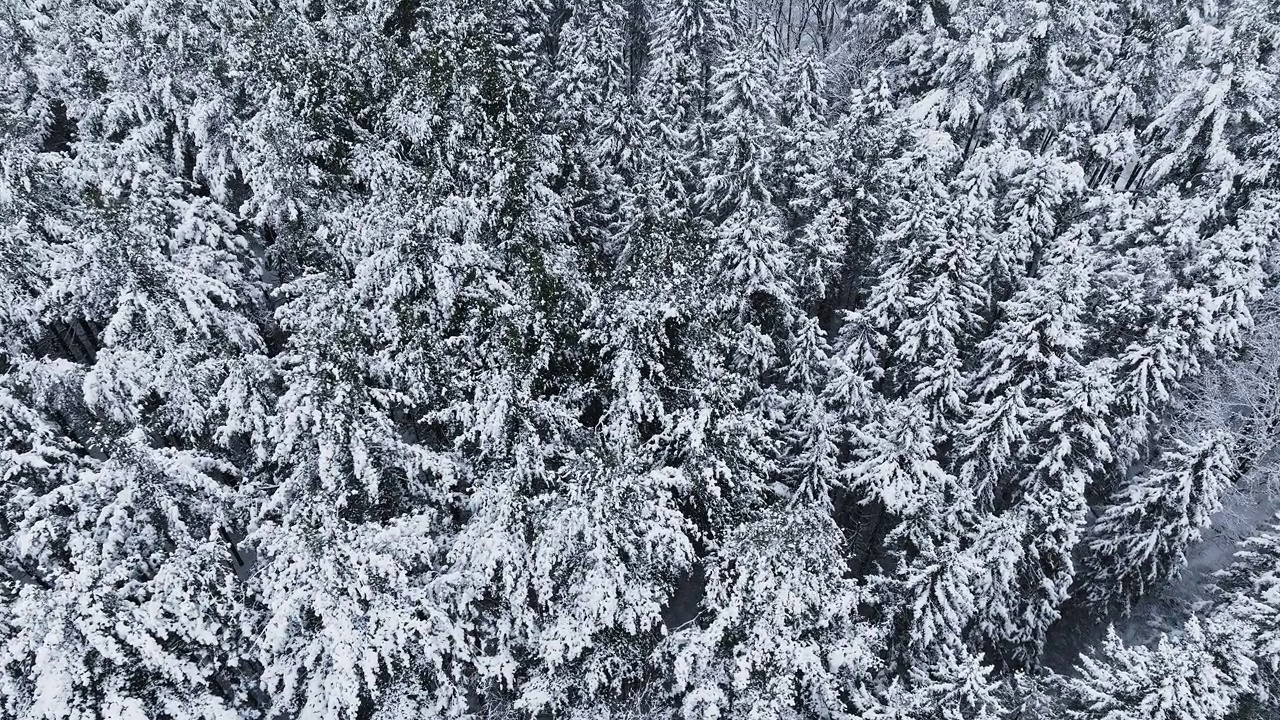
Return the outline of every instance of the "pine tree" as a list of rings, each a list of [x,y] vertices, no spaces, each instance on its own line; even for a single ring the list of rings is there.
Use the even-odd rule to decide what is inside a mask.
[[[27,487],[29,506],[5,536],[7,582],[21,583],[5,610],[2,661],[7,711],[21,717],[83,717],[103,712],[127,718],[166,715],[222,719],[253,711],[245,685],[252,672],[231,563],[218,529],[227,523],[222,513],[228,487],[213,476],[232,469],[197,453],[152,448],[140,429],[109,447],[112,458],[74,472],[75,458],[44,456],[69,467],[72,476],[59,486],[41,493],[38,485]]]
[[[838,284],[840,265],[847,251],[837,235],[814,223],[828,198],[824,197],[835,170],[834,146],[836,139],[828,124],[829,106],[827,99],[829,69],[813,55],[804,55],[783,67],[780,119],[776,173],[779,204],[785,204],[786,225],[794,248],[793,270],[796,298],[806,310],[812,308],[830,297]]]
[[[847,485],[859,491],[867,502],[876,502],[899,521],[884,540],[899,558],[910,559],[914,554],[939,549],[966,526],[972,507],[972,497],[938,462],[933,431],[926,411],[910,400],[890,403],[879,409],[881,417],[859,432],[855,438],[854,461],[843,472]]]
[[[1016,562],[1016,582],[999,604],[997,616],[1005,620],[991,639],[1007,662],[1016,666],[1036,663],[1048,629],[1057,619],[1076,575],[1073,555],[1087,509],[1084,492],[1089,479],[1102,470],[1111,457],[1107,411],[1115,392],[1106,379],[1105,368],[1087,367],[1077,370],[1057,385],[1054,395],[1039,402],[1037,421],[1031,432],[1030,457],[1037,459],[1028,474],[1019,480],[1012,510],[1025,532],[1022,556]]]
[[[1083,238],[1068,234],[1060,238],[1045,254],[1039,276],[1028,280],[1026,285],[1000,306],[1001,323],[977,347],[980,364],[972,376],[977,385],[971,391],[976,400],[973,416],[959,432],[959,475],[984,506],[1004,505],[1012,474],[1028,453],[1029,434],[1036,421],[1040,394],[1070,374],[1080,361],[1090,332],[1085,317],[1093,257]]]
[[[1082,656],[1078,668],[1080,677],[1061,680],[1069,698],[1065,716],[1073,720],[1093,718],[1191,718],[1207,720],[1228,717],[1239,695],[1241,678],[1229,674],[1233,667],[1222,665],[1212,639],[1193,617],[1181,635],[1164,638],[1156,648],[1125,646],[1112,628],[1096,657]]]
[[[715,225],[715,248],[711,257],[714,286],[723,298],[712,307],[737,334],[728,339],[733,364],[757,376],[779,363],[782,355],[777,345],[798,311],[790,275],[791,255],[785,243],[785,220],[775,204],[768,172],[773,165],[776,101],[769,86],[770,78],[765,72],[766,48],[746,45],[724,57],[724,64],[713,77],[711,143],[711,156],[705,167],[704,192],[698,197],[704,213]]]
[[[990,268],[990,292],[994,300],[1005,299],[1025,285],[1025,276],[1036,274],[1059,234],[1067,230],[1063,218],[1085,186],[1078,165],[1067,162],[1056,154],[1033,154],[1018,152],[1005,160],[1001,174],[1007,177],[1007,196],[999,214],[1003,222],[1002,230],[983,252],[985,262]],[[975,160],[983,157],[975,154]]]
[[[444,501],[456,471],[448,459],[402,440],[388,407],[397,398],[394,389],[379,387],[355,313],[339,288],[328,287],[324,276],[312,276],[283,287],[292,299],[277,313],[291,340],[280,367],[286,388],[272,421],[273,464],[280,469],[273,487],[253,488],[264,498],[254,514],[248,540],[266,561],[256,579],[265,609],[261,639],[255,644],[264,688],[271,694],[273,706],[307,717],[355,717],[361,707],[383,698],[415,704],[419,711],[456,712],[464,701],[448,661],[458,649],[459,630],[444,610],[448,598],[435,573],[449,547]],[[420,673],[409,698],[383,694],[391,678]]]
[[[1251,698],[1247,701],[1257,706],[1259,716],[1274,708],[1280,668],[1280,628],[1276,621],[1276,570],[1279,559],[1276,528],[1274,521],[1240,544],[1230,565],[1217,573],[1216,584],[1212,595],[1216,612],[1208,620],[1213,628],[1222,628],[1222,636],[1232,633],[1235,643],[1243,647],[1234,650],[1250,665],[1238,672],[1241,685],[1248,681]]]
[[[1174,576],[1184,563],[1186,549],[1210,523],[1211,515],[1221,508],[1221,498],[1234,482],[1237,472],[1229,434],[1220,431],[1208,433],[1193,445],[1177,441],[1162,454],[1160,465],[1119,492],[1090,529],[1086,544],[1089,554],[1086,571],[1090,601],[1101,606],[1117,601],[1124,606]]]
[[[0,326],[4,334],[0,341],[0,352],[6,364],[19,356],[40,334],[39,309],[34,300],[47,278],[47,265],[52,251],[42,227],[42,208],[58,200],[55,172],[62,153],[42,152],[45,147],[67,139],[53,134],[68,132],[65,106],[49,101],[39,91],[39,81],[32,64],[36,41],[22,24],[26,17],[15,4],[0,20],[0,38],[6,50],[0,68],[7,79],[0,93],[0,137],[3,143],[0,158],[0,261],[4,268],[0,272]]]
[[[702,605],[711,616],[706,625],[675,634],[671,640],[677,652],[672,675],[681,698],[680,713],[688,717],[823,717],[841,711],[846,683],[859,677],[874,660],[876,636],[855,617],[859,595],[855,583],[843,577],[839,528],[812,507],[796,505],[784,512],[773,512],[734,531],[720,546],[708,571],[707,593]]]
[[[945,430],[963,412],[961,350],[967,346],[985,302],[973,262],[973,248],[963,245],[964,236],[955,238],[948,233],[947,207],[951,196],[942,176],[956,160],[956,148],[943,136],[925,133],[914,155],[903,161],[898,195],[891,201],[890,230],[879,240],[884,250],[883,276],[870,292],[867,311],[889,339],[887,370],[892,394],[909,396],[928,409],[932,423]]]
[[[1000,683],[992,677],[992,668],[975,655],[958,656],[948,653],[940,660],[916,671],[913,680],[915,685],[910,695],[910,718],[937,718],[941,720],[986,720],[1004,717],[1006,713],[1005,704],[1000,695]]]

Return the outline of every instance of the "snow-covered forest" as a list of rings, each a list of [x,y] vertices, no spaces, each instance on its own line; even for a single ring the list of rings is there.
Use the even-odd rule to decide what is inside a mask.
[[[631,720],[1263,720],[1280,717],[1280,252],[1280,2],[1242,0],[0,0],[0,720],[389,720],[396,718]]]

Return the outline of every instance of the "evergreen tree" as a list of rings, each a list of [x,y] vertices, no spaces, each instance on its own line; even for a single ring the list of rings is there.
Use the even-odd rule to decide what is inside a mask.
[[[1069,699],[1064,716],[1073,720],[1091,718],[1183,718],[1208,719],[1229,717],[1240,691],[1240,678],[1230,675],[1235,668],[1222,664],[1212,639],[1193,617],[1181,635],[1164,639],[1156,648],[1126,646],[1111,629],[1097,657],[1082,656],[1079,667],[1080,677],[1063,680]]]
[[[1086,543],[1089,553],[1087,576],[1090,601],[1104,605],[1114,601],[1124,605],[1173,576],[1185,562],[1186,549],[1209,524],[1211,515],[1221,508],[1221,498],[1235,480],[1237,470],[1228,435],[1220,431],[1209,433],[1194,445],[1177,442],[1163,453],[1160,464],[1141,479],[1126,486],[1111,502],[1091,528]]]
[[[1014,665],[1035,664],[1048,629],[1058,618],[1075,576],[1074,552],[1086,514],[1085,489],[1090,477],[1100,472],[1111,457],[1106,413],[1114,392],[1100,368],[1083,367],[1059,383],[1054,398],[1041,401],[1037,421],[1031,432],[1030,457],[1037,459],[1029,474],[1019,481],[1012,512],[1024,523],[1023,553],[1016,563],[1016,581],[1009,592],[994,606],[996,616],[1004,621],[992,639],[1005,661]]]
[[[981,364],[972,377],[978,382],[972,393],[977,399],[975,411],[961,432],[959,475],[985,506],[1004,505],[1012,472],[1029,451],[1031,427],[1037,422],[1037,405],[1045,399],[1037,396],[1069,375],[1078,366],[1089,331],[1084,316],[1092,261],[1090,251],[1077,236],[1064,236],[1046,253],[1039,277],[1028,280],[1026,286],[1001,305],[1002,321],[977,349]]]
[[[676,688],[682,698],[680,712],[686,717],[824,717],[841,710],[846,683],[862,677],[875,659],[877,636],[855,617],[859,596],[856,584],[843,577],[839,530],[822,513],[799,504],[784,512],[773,512],[736,530],[719,548],[708,575],[707,595],[702,604],[713,617],[707,625],[672,636],[677,650],[673,672]]]
[[[985,301],[980,283],[975,280],[974,248],[964,245],[965,236],[953,237],[948,231],[948,204],[952,198],[943,178],[956,160],[956,148],[942,135],[925,133],[915,153],[902,161],[899,191],[890,204],[890,230],[879,240],[885,252],[882,277],[871,290],[867,310],[889,341],[886,356],[890,392],[897,396],[909,396],[928,410],[932,422],[944,431],[963,413],[961,352],[969,343]]]

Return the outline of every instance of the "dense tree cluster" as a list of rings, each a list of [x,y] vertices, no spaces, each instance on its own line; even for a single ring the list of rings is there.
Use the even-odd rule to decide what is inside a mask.
[[[521,718],[1214,720],[1274,717],[1280,710],[1280,527],[1258,527],[1195,602],[1171,602],[1167,591],[1232,497],[1280,478],[1280,267],[1272,250],[1280,223],[1280,5],[1271,0],[433,0],[0,0],[0,720]],[[1164,596],[1154,636],[1141,642],[1104,629]],[[1054,664],[1058,637],[1097,637]]]

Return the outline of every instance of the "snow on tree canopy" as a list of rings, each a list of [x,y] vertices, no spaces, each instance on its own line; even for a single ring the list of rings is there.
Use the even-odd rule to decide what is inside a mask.
[[[1280,537],[1272,522],[1280,453],[1280,5],[1269,1],[893,0],[370,0],[2,0],[0,17],[0,720],[550,719],[1255,720],[1280,716]]]

